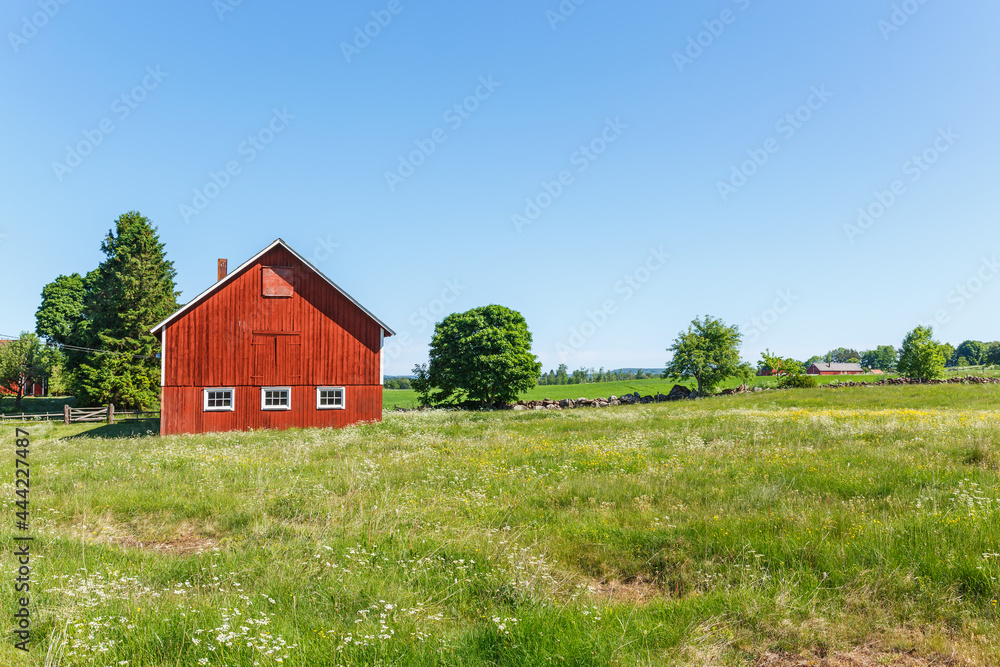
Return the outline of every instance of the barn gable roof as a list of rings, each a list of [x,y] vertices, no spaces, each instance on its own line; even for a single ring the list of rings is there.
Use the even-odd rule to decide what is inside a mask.
[[[391,336],[396,333],[386,325],[346,292],[281,239],[279,238],[225,276],[151,329],[151,333],[159,333],[180,316],[198,304],[246,268],[252,265],[261,257],[274,248],[280,246],[288,251],[349,301],[360,309],[383,329],[386,335]]]

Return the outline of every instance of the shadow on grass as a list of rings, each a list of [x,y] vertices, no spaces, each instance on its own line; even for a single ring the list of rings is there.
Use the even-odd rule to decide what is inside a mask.
[[[159,420],[143,420],[121,422],[111,425],[101,425],[78,434],[62,438],[62,440],[96,439],[100,438],[109,439],[135,438],[159,435]]]

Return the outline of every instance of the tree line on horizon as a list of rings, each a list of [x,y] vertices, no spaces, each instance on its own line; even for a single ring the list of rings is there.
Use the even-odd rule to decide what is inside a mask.
[[[877,369],[887,373],[896,373],[901,349],[890,345],[881,345],[873,349],[860,352],[852,348],[840,347],[829,351],[824,355],[815,355],[804,361],[789,359],[779,366],[770,367],[766,362],[767,358],[775,358],[767,351],[757,363],[757,371],[763,375],[772,370],[787,373],[791,367],[788,362],[792,362],[804,372],[814,363],[857,363],[867,370]],[[560,364],[557,369],[541,374],[536,384],[540,386],[629,381],[639,379],[666,378],[667,374],[628,371],[606,371],[603,367],[598,369],[582,367],[569,374],[567,364]],[[958,367],[1000,365],[1000,342],[986,342],[966,340],[956,348],[948,343],[940,343],[940,350],[945,361],[944,367]]]
[[[569,373],[567,364],[560,364],[556,369],[540,375],[536,384],[541,386],[558,385],[570,385],[590,383],[616,382],[647,379],[662,377],[662,375],[647,372],[640,368],[633,370],[607,370],[602,367],[598,369],[582,367]]]
[[[881,345],[874,349],[861,352],[851,348],[840,347],[830,351],[825,355],[818,355],[811,357],[803,363],[807,368],[814,363],[858,363],[864,368],[881,370],[885,372],[895,372],[901,350],[891,345]],[[945,367],[958,367],[996,365],[1000,364],[1000,341],[989,342],[965,340],[957,348],[949,343],[939,343]]]

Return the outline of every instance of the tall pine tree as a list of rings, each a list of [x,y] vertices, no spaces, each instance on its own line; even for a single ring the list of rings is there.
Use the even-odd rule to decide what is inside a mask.
[[[74,381],[77,397],[85,404],[113,404],[128,409],[144,409],[159,401],[159,364],[155,356],[159,349],[159,341],[148,330],[177,309],[177,295],[174,279],[176,272],[152,223],[138,212],[132,211],[119,217],[100,247],[107,257],[93,273],[84,301],[84,316],[87,322],[89,346],[102,351],[89,354],[76,370]]]

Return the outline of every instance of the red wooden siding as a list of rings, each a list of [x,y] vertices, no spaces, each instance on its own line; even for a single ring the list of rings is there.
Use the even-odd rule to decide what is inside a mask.
[[[380,350],[382,326],[282,246],[278,244],[164,328],[164,380],[161,427],[162,434],[267,428],[343,426],[356,421],[381,419]],[[261,411],[260,386],[292,386],[292,411]],[[203,412],[202,390],[206,388],[236,388],[234,412]],[[317,410],[315,394],[316,386],[342,386],[347,388],[346,410]],[[291,296],[263,296],[271,292]]]
[[[260,387],[235,387],[234,410],[204,412],[202,387],[165,387],[163,392],[161,434],[198,433],[238,430],[281,429],[297,427],[343,427],[361,421],[379,421],[382,414],[382,389],[380,385],[345,386],[345,409],[333,409],[317,410],[316,405],[316,390],[314,386],[293,386],[291,392],[291,410],[260,410]]]

